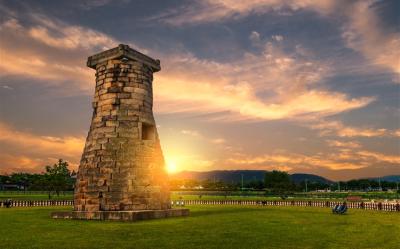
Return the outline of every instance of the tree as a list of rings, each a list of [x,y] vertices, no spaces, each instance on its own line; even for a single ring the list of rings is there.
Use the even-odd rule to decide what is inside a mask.
[[[64,191],[71,187],[71,174],[69,169],[68,168],[68,163],[64,161],[61,159],[59,159],[58,163],[53,165],[54,166],[46,166],[46,172],[44,176],[45,185],[47,189],[49,194],[49,198],[51,198],[51,192],[54,192],[53,191],[59,196],[60,191]]]
[[[265,173],[265,186],[266,188],[270,188],[273,192],[281,194],[285,192],[293,189],[293,184],[291,180],[290,176],[287,172],[274,170],[274,171]]]

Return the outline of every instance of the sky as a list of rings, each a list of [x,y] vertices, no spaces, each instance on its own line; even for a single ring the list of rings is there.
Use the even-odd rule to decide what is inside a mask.
[[[335,180],[345,180],[355,178],[400,174],[400,1],[368,0],[358,1],[324,0],[190,0],[167,0],[159,1],[137,0],[48,0],[36,1],[0,0],[0,173],[23,172],[42,172],[45,165],[54,163],[59,158],[67,159],[72,169],[77,169],[91,120],[91,101],[94,91],[95,71],[86,67],[87,57],[122,43],[161,61],[162,70],[154,75],[154,113],[163,150],[169,171],[193,170],[198,171],[239,169],[282,170],[292,173],[313,173]]]

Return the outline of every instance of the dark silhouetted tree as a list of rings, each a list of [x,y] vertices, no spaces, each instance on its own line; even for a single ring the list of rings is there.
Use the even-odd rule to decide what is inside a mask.
[[[287,172],[274,170],[274,171],[265,173],[265,187],[270,189],[273,193],[282,194],[286,192],[287,191],[293,190],[294,185],[293,184],[291,180],[290,176]]]

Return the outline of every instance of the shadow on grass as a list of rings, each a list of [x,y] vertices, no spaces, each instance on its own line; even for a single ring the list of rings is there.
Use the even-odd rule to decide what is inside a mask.
[[[236,208],[234,207],[229,209],[217,207],[210,207],[210,209],[204,210],[206,209],[196,210],[191,210],[189,217],[197,217],[208,216],[224,214],[237,214],[253,212],[261,211],[263,210],[261,209],[247,208]],[[268,210],[264,210],[263,211],[267,211]]]
[[[271,214],[279,213],[283,211],[287,212],[287,214],[294,213],[297,215],[310,216],[310,217],[317,216],[333,215],[330,208],[308,207],[283,207],[275,206],[261,207],[263,206],[257,207],[251,207],[247,206],[243,207],[235,207],[225,208],[230,206],[218,207],[210,206],[210,209],[205,209],[197,210],[196,206],[190,211],[190,216],[193,217],[209,216],[223,214],[233,214],[261,212],[267,212]],[[345,215],[337,215],[343,217],[347,217],[355,215],[350,211]]]

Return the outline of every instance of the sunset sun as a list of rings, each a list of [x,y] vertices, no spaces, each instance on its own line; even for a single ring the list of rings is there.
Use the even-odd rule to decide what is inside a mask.
[[[178,169],[176,161],[172,160],[166,160],[166,169],[169,174],[175,173],[179,170]]]

